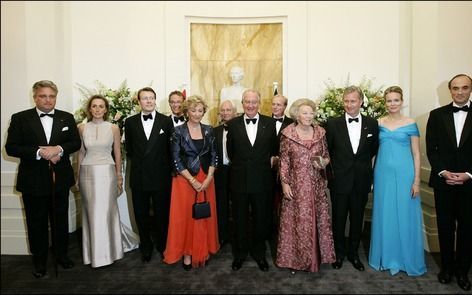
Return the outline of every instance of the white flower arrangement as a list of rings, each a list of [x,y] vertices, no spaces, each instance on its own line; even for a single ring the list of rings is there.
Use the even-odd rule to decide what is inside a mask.
[[[96,81],[97,87],[96,89],[90,89],[83,85],[77,83],[78,89],[82,96],[81,103],[81,108],[74,112],[74,116],[77,123],[85,122],[87,121],[86,106],[88,99],[92,96],[98,94],[103,96],[109,101],[109,120],[113,123],[118,125],[120,129],[121,135],[123,135],[124,127],[124,120],[128,117],[141,111],[137,99],[137,91],[132,91],[128,88],[126,79],[123,81],[117,89],[110,89],[98,80]]]
[[[337,87],[330,78],[325,84],[327,88],[317,102],[318,107],[317,111],[316,120],[321,124],[325,124],[328,118],[341,116],[344,112],[343,101],[343,95],[344,89],[350,86],[349,75],[344,87]],[[357,86],[364,92],[364,101],[360,111],[362,115],[368,116],[377,119],[387,114],[383,94],[382,86],[377,89],[372,89],[372,80],[363,77],[361,81]]]

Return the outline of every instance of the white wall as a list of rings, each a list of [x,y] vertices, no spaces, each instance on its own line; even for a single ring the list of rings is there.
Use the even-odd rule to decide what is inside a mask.
[[[2,253],[10,253],[5,241],[25,241],[24,226],[20,199],[13,188],[18,161],[5,155],[4,148],[10,114],[33,106],[30,89],[35,80],[48,79],[56,82],[60,90],[57,107],[72,112],[79,107],[80,96],[75,85],[79,83],[92,88],[96,79],[115,89],[125,78],[130,88],[136,90],[151,83],[158,95],[160,111],[167,112],[166,94],[190,81],[189,23],[193,21],[221,23],[238,23],[284,19],[284,91],[291,101],[301,97],[318,98],[324,88],[324,82],[329,78],[338,83],[344,82],[349,72],[351,82],[356,83],[364,76],[375,78],[374,86],[398,84],[404,88],[408,107],[404,111],[423,121],[429,110],[445,102],[440,100],[444,82],[456,73],[472,71],[472,17],[472,6],[471,2],[325,2],[246,1],[196,2],[132,2],[128,1],[104,2],[1,2],[1,108],[1,135],[2,157],[1,161],[2,201]]]

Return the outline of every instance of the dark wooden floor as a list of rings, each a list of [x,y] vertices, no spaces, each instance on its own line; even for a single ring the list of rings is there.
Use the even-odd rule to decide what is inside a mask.
[[[126,253],[124,258],[109,266],[95,269],[82,264],[78,232],[71,234],[70,255],[77,265],[71,270],[59,269],[58,278],[53,275],[53,266],[49,266],[47,277],[37,280],[31,274],[31,256],[13,256],[1,255],[1,294],[36,293],[112,293],[116,294],[129,293],[227,293],[350,293],[354,294],[385,293],[404,293],[453,294],[462,293],[454,280],[448,285],[442,285],[437,282],[438,262],[438,255],[426,253],[427,273],[419,277],[409,277],[402,272],[393,277],[387,272],[379,272],[368,267],[366,259],[369,240],[368,233],[364,235],[361,252],[361,258],[367,269],[363,273],[356,270],[347,261],[341,270],[333,270],[330,265],[322,265],[320,272],[316,273],[298,272],[292,276],[288,270],[277,268],[270,259],[268,272],[261,272],[252,258],[245,261],[242,269],[236,272],[231,270],[232,255],[229,244],[212,257],[209,265],[204,268],[184,271],[180,263],[169,265],[163,264],[155,251],[150,263],[142,264],[138,250]]]

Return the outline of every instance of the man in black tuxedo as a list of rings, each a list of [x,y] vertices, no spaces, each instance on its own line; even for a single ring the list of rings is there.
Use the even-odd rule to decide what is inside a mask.
[[[151,260],[153,249],[153,244],[162,257],[166,245],[170,202],[171,180],[171,168],[170,137],[173,132],[173,125],[170,118],[156,111],[156,94],[152,88],[148,87],[138,90],[138,100],[142,110],[139,114],[127,118],[125,122],[125,143],[128,160],[128,165],[131,165],[129,175],[134,211],[140,239],[141,260],[145,263]],[[154,215],[151,221],[150,210],[150,204],[151,200]],[[155,236],[150,235],[154,229]]]
[[[235,226],[235,237],[232,243],[234,259],[232,266],[232,270],[239,270],[248,254],[253,257],[262,271],[268,271],[268,264],[265,257],[266,246],[265,241],[270,232],[273,185],[271,169],[276,153],[276,141],[275,120],[271,118],[258,113],[260,105],[260,93],[252,88],[243,92],[242,99],[244,114],[235,118],[228,122],[227,147],[228,156],[231,162],[231,187],[233,219]],[[249,212],[251,212],[252,222],[252,245],[248,240],[248,228]]]
[[[52,239],[57,261],[63,268],[72,268],[75,264],[67,257],[68,243],[68,218],[69,190],[75,183],[74,175],[69,156],[80,148],[81,141],[73,115],[55,108],[58,90],[56,85],[51,81],[44,80],[36,82],[33,86],[33,96],[36,107],[12,115],[5,148],[8,155],[20,158],[17,178],[16,189],[22,193],[28,231],[29,249],[32,254],[34,267],[33,274],[36,278],[42,278],[46,273],[46,269],[49,245],[48,216],[51,221]]]
[[[429,184],[434,190],[436,212],[441,259],[441,269],[438,275],[439,283],[446,284],[451,281],[451,276],[455,274],[457,283],[460,288],[467,291],[471,289],[471,284],[468,277],[472,259],[472,115],[470,111],[472,106],[470,98],[472,87],[471,77],[464,74],[459,74],[452,78],[448,85],[453,102],[447,105],[431,111],[426,128],[426,149],[431,168]]]
[[[285,111],[287,106],[288,100],[286,97],[280,94],[278,94],[273,97],[272,102],[272,116],[276,122],[277,145],[279,145],[280,141],[281,131],[289,125],[295,121],[289,117],[285,116]],[[272,213],[273,211],[272,230],[272,235],[268,238],[272,238],[273,242],[276,242],[278,222],[279,218],[279,210],[282,192],[282,188],[278,171],[279,168],[278,163],[279,158],[278,155],[275,159],[274,164],[272,168],[273,179],[274,183],[274,195],[273,206]]]
[[[333,268],[338,269],[342,267],[343,260],[346,255],[348,259],[357,270],[364,271],[364,266],[359,258],[358,251],[362,233],[364,212],[372,184],[373,168],[372,158],[376,155],[378,147],[378,124],[375,119],[361,115],[360,111],[363,101],[363,94],[361,89],[355,86],[351,86],[346,88],[343,94],[343,100],[345,115],[328,120],[326,127],[328,147],[331,159],[331,166],[334,176],[329,183],[332,206],[333,232],[336,255],[336,262],[332,264]],[[345,229],[348,213],[350,222],[348,248],[346,252]]]
[[[183,112],[182,105],[185,100],[185,97],[183,93],[177,90],[175,90],[170,93],[168,97],[168,102],[171,109],[171,115],[169,116],[172,120],[173,126],[175,127],[184,124],[185,120],[185,118]]]
[[[214,129],[216,141],[218,159],[221,159],[215,172],[215,187],[217,208],[218,226],[218,234],[221,247],[228,242],[230,237],[229,213],[230,207],[230,191],[229,187],[230,175],[229,171],[230,169],[230,162],[228,156],[226,147],[228,127],[227,122],[234,118],[236,114],[236,108],[231,100],[225,100],[220,104],[219,115],[222,123]]]

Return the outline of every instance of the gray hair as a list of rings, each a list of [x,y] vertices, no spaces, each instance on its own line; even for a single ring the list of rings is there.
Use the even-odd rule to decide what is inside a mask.
[[[36,82],[35,82],[32,88],[33,94],[34,95],[36,95],[37,90],[45,87],[50,88],[55,92],[56,96],[58,92],[58,89],[55,83],[49,80],[41,80]]]

